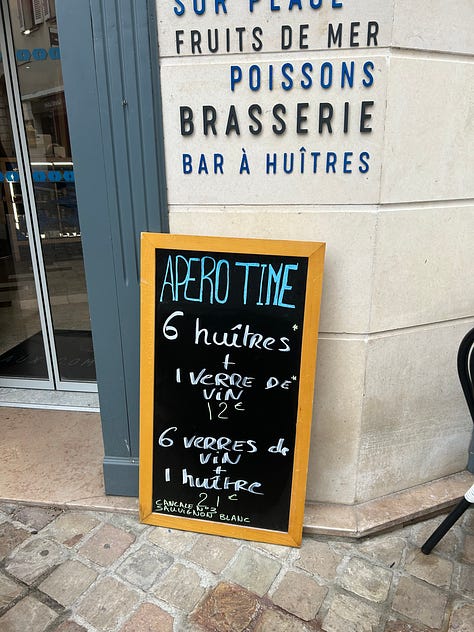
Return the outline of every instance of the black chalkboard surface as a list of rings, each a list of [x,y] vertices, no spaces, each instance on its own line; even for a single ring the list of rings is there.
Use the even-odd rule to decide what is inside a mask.
[[[303,518],[324,249],[324,244],[314,243],[147,234],[142,235],[142,306],[140,508],[142,521],[153,524],[292,545],[300,544]]]

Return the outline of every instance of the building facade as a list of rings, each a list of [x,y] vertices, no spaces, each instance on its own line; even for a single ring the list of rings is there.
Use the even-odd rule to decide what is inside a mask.
[[[347,0],[216,0],[56,2],[2,2],[4,87],[0,96],[3,156],[4,217],[1,224],[3,283],[17,283],[17,294],[3,311],[2,340],[2,386],[92,390],[97,380],[105,446],[104,475],[108,494],[136,495],[138,479],[139,393],[139,244],[141,231],[319,241],[327,243],[307,501],[357,505],[460,472],[467,467],[472,426],[456,373],[456,351],[465,333],[474,326],[474,219],[472,162],[474,142],[472,2]],[[93,340],[96,376],[91,373],[91,334]]]

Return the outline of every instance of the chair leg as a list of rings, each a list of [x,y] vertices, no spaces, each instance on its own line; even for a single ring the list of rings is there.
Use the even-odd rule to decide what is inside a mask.
[[[474,502],[474,485],[473,485],[458,504],[444,520],[422,546],[421,549],[424,554],[428,555],[436,545],[463,514]]]
[[[468,461],[467,470],[472,473],[474,473],[474,430],[473,433],[470,445],[469,452],[469,457]]]

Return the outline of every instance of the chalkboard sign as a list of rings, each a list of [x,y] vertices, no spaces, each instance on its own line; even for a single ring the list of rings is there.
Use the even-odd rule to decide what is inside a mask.
[[[143,523],[295,546],[301,543],[312,410],[320,300],[325,244],[319,243],[186,236],[144,233],[142,237],[140,487],[140,516]]]

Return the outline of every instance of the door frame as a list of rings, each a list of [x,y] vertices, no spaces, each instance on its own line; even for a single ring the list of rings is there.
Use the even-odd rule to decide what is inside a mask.
[[[63,75],[71,140],[76,164],[75,171],[94,344],[104,443],[104,475],[106,494],[138,496],[139,375],[139,346],[140,232],[168,232],[168,218],[158,61],[158,43],[155,2],[145,0],[77,0],[73,2],[59,2],[56,8],[61,45]]]
[[[50,303],[45,265],[43,255],[32,174],[23,115],[10,14],[9,0],[0,0],[0,42],[11,124],[18,168],[27,228],[29,236],[29,245],[42,335],[48,374],[48,379],[8,378],[0,377],[0,387],[10,387],[82,392],[97,392],[97,384],[93,382],[76,382],[62,380],[60,374],[54,332],[52,312]]]

